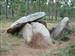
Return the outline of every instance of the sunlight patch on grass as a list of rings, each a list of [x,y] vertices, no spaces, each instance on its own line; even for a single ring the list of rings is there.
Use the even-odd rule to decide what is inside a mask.
[[[47,23],[48,30],[49,29],[53,29],[51,28],[56,27],[57,23]]]

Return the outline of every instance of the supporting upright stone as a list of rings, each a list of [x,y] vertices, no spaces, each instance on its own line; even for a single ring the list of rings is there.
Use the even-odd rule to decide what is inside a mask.
[[[23,28],[21,31],[21,33],[20,33],[23,37],[26,43],[29,44],[32,40],[32,34],[33,36],[32,28],[31,24],[27,23]]]
[[[33,33],[40,33],[46,41],[50,44],[52,44],[52,40],[48,30],[43,24],[36,22],[32,22],[31,24],[33,29]]]
[[[51,37],[55,39],[58,39],[59,36],[62,35],[62,34],[64,30],[68,25],[69,21],[69,18],[67,17],[63,17],[65,18],[61,20],[58,24],[53,30],[51,34]],[[61,38],[61,37],[60,36],[60,38]]]
[[[48,47],[52,44],[52,40],[49,33],[48,29],[42,24],[38,22],[32,22],[31,24],[27,23],[23,28],[21,31],[21,35],[22,35],[25,41],[25,43],[26,43],[30,46],[35,48],[39,48],[40,46],[40,48],[44,47]]]

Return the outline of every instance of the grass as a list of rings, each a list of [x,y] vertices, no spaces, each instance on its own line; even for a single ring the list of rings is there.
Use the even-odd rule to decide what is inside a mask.
[[[22,37],[21,37],[18,35],[12,35],[7,33],[6,31],[10,25],[11,25],[13,21],[9,19],[3,19],[1,20],[0,21],[0,53],[3,52],[4,52],[10,49],[11,48],[13,47],[11,46],[18,45],[19,45],[20,42],[22,42]]]
[[[66,47],[62,48],[53,49],[47,50],[49,51],[40,56],[75,56],[75,42],[73,43],[72,43]]]

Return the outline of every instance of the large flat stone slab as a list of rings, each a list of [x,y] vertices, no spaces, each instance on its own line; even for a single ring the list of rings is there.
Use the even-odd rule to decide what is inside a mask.
[[[35,12],[37,13],[30,14],[27,16],[25,16],[20,18],[12,24],[11,25],[7,30],[8,33],[12,33],[19,32],[19,31],[25,24],[29,22],[29,23],[35,21],[39,20],[40,19],[46,15],[45,12]]]

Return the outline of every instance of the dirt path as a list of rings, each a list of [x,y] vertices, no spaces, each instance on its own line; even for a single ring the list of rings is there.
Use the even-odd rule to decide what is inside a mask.
[[[56,44],[47,49],[37,49],[31,48],[24,43],[25,42],[19,43],[21,44],[17,46],[13,46],[12,49],[11,49],[5,53],[2,54],[4,55],[0,55],[1,56],[41,56],[43,52],[44,53],[45,53],[50,49],[55,49],[64,47],[68,44],[74,41],[75,41],[75,33],[74,33],[70,36],[70,40],[59,45]]]

